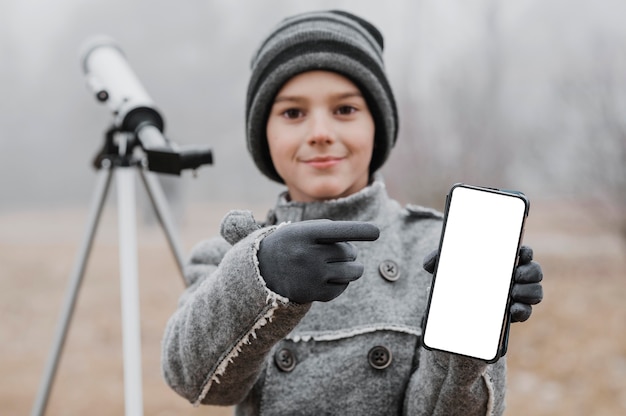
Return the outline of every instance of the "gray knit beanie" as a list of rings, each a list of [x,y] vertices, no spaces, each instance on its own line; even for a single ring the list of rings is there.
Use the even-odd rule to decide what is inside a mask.
[[[301,73],[312,70],[329,70],[347,77],[359,88],[367,103],[375,124],[375,139],[373,155],[370,165],[371,174],[383,165],[396,141],[398,126],[398,117],[394,97],[385,73],[382,55],[384,44],[382,34],[372,24],[357,16],[343,11],[320,11],[300,14],[286,19],[279,23],[261,45],[251,62],[252,72],[248,87],[246,106],[246,129],[248,149],[261,172],[274,181],[283,183],[271,160],[266,134],[266,125],[276,94],[289,79]]]

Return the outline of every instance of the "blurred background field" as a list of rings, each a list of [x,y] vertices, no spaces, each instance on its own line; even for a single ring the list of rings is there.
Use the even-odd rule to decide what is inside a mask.
[[[530,322],[513,326],[509,351],[508,415],[626,415],[626,185],[626,50],[625,3],[620,0],[465,0],[380,2],[373,0],[258,1],[184,0],[175,3],[159,1],[6,0],[0,6],[0,278],[0,415],[24,415],[30,410],[52,342],[69,277],[82,238],[96,178],[91,163],[113,118],[110,109],[95,102],[80,67],[80,46],[93,35],[105,33],[116,40],[165,119],[167,136],[179,144],[210,144],[216,164],[178,177],[161,177],[186,253],[200,239],[215,234],[226,210],[246,207],[262,218],[281,188],[260,176],[244,148],[244,104],[250,57],[259,40],[278,20],[293,13],[321,8],[347,9],[373,21],[384,33],[386,66],[400,112],[400,135],[395,149],[383,171],[390,194],[400,201],[441,208],[447,189],[457,181],[522,190],[531,198],[531,212],[525,236],[545,270],[545,300],[535,311]],[[112,189],[100,226],[50,402],[50,415],[124,414],[117,227],[115,193]],[[138,184],[139,251],[145,414],[230,414],[230,409],[193,409],[163,384],[158,363],[160,337],[183,286],[163,233],[148,213],[143,189]]]

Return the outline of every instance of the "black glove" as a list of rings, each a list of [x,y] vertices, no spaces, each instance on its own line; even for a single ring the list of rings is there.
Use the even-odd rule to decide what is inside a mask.
[[[261,241],[258,254],[260,272],[269,289],[298,303],[306,303],[314,301],[329,301],[340,295],[347,287],[349,283],[361,277],[364,268],[362,264],[356,261],[357,248],[348,241],[375,241],[379,235],[379,229],[371,223],[350,221],[313,220],[288,224],[278,228]]]
[[[533,261],[533,250],[527,246],[521,246],[519,254],[519,261],[514,276],[514,282],[511,294],[512,302],[510,309],[512,322],[524,322],[531,316],[532,310],[532,306],[541,302],[543,298],[543,289],[541,283],[543,276],[542,270],[539,264]]]
[[[542,270],[539,264],[533,261],[533,252],[531,248],[527,246],[521,246],[519,253],[519,261],[514,274],[514,282],[511,293],[512,302],[510,307],[511,319],[512,322],[524,322],[531,316],[532,310],[532,306],[542,301],[543,297],[543,291],[541,283],[543,276]],[[432,274],[435,269],[439,253],[437,249],[424,258],[423,266],[425,270]]]

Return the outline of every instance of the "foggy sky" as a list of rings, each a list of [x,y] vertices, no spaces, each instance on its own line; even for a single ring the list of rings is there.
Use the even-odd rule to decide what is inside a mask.
[[[0,127],[0,190],[0,209],[43,208],[69,204],[87,204],[96,179],[90,161],[103,143],[103,135],[113,119],[108,109],[92,97],[80,68],[79,49],[85,40],[96,34],[109,34],[120,44],[133,68],[165,118],[167,136],[182,144],[204,143],[212,146],[216,164],[199,170],[196,179],[189,173],[166,180],[166,187],[183,200],[272,201],[280,187],[259,175],[246,151],[243,126],[245,92],[251,56],[258,43],[277,21],[295,12],[323,8],[341,8],[361,15],[380,27],[385,37],[386,68],[401,109],[400,136],[390,162],[383,170],[390,188],[401,193],[400,199],[419,200],[429,187],[444,190],[446,182],[466,179],[487,180],[494,175],[536,194],[569,194],[581,188],[571,179],[586,174],[588,127],[595,122],[581,123],[580,113],[587,111],[576,100],[584,102],[584,94],[596,90],[593,71],[626,74],[626,30],[622,20],[626,4],[617,0],[431,1],[213,1],[187,0],[176,2],[157,1],[5,0],[0,5]],[[482,172],[458,168],[471,150],[483,147],[499,151],[490,158],[504,160]],[[614,80],[611,99],[617,115],[624,104],[626,80]],[[572,84],[574,105],[564,107],[563,89]],[[498,135],[498,147],[486,141],[490,135]]]

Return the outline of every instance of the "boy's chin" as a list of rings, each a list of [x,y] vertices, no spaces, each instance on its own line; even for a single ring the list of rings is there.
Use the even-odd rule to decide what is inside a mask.
[[[351,184],[342,184],[331,181],[330,182],[315,184],[317,186],[311,186],[312,184],[303,189],[290,189],[289,192],[291,199],[298,202],[316,202],[339,199],[350,195],[357,192],[363,188],[364,186],[356,187]]]

